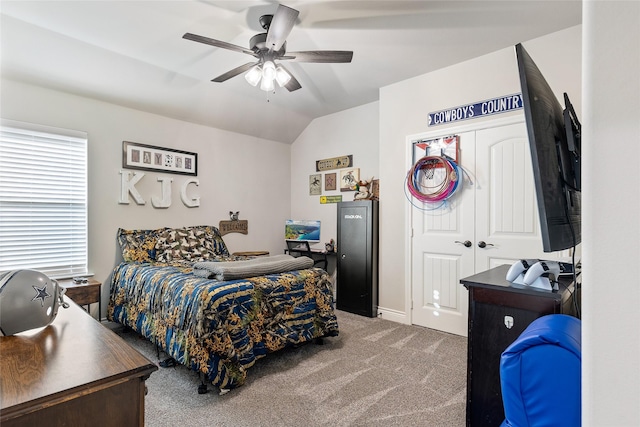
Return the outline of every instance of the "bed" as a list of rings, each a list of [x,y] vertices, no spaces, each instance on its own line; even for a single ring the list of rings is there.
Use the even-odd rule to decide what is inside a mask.
[[[118,230],[118,241],[124,260],[113,270],[107,319],[129,327],[154,343],[172,359],[201,374],[206,381],[224,392],[244,384],[247,371],[256,361],[269,353],[325,337],[337,336],[339,332],[334,310],[332,287],[328,274],[322,269],[312,267],[313,260],[286,256],[250,258],[231,256],[217,228],[212,226],[195,226],[180,228],[164,228],[152,230]],[[282,271],[268,264],[279,264]]]

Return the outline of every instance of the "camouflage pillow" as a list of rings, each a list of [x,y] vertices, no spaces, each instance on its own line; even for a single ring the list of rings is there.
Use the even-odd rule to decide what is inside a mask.
[[[119,228],[117,237],[123,258],[125,262],[152,262],[156,260],[156,247],[158,234],[165,229],[151,230],[127,230]]]
[[[184,260],[195,262],[213,259],[218,255],[228,255],[228,251],[216,227],[207,226],[195,226],[182,228],[168,229],[159,234],[156,246],[157,257],[155,258],[160,262],[171,262]]]
[[[205,234],[205,243],[210,250],[216,255],[224,257],[228,257],[230,255],[223,239],[219,232],[218,228],[211,226],[197,226],[193,227],[201,231]]]

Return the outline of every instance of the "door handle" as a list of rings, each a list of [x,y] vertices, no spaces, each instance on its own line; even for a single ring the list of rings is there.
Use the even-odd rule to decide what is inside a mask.
[[[483,241],[479,241],[481,242],[478,242],[478,247],[483,248],[487,247],[488,246],[494,246],[494,244],[487,243]]]
[[[455,243],[459,243],[463,245],[468,248],[472,246],[472,243],[468,240],[467,240],[463,242],[459,241],[455,241]]]

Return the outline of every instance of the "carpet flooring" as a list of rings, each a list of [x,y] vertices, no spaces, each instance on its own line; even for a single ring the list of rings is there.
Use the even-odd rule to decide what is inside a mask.
[[[378,318],[368,318],[337,310],[340,336],[324,339],[324,345],[309,344],[271,354],[257,362],[248,372],[248,378],[244,385],[222,396],[210,385],[208,394],[197,394],[200,381],[196,374],[182,366],[158,369],[147,381],[148,393],[146,397],[145,424],[150,427],[199,426],[239,427],[248,426],[298,426],[313,427],[368,426],[464,426],[465,419],[467,338],[416,326],[404,325]],[[153,362],[158,362],[154,345],[133,333],[118,333]]]

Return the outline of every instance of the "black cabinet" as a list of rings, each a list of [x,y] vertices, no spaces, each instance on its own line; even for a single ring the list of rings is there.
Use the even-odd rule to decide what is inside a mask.
[[[337,210],[337,303],[337,309],[374,318],[377,314],[378,274],[378,202],[369,200],[364,201],[344,202],[338,203]]]
[[[505,279],[509,266],[505,265],[460,280],[469,292],[467,382],[467,399],[466,414],[467,426],[481,426],[498,427],[504,419],[504,413],[500,383],[500,355],[524,330],[533,320],[548,314],[566,314],[575,315],[574,304],[575,288],[570,280],[562,281],[558,292],[545,291],[512,284]]]

